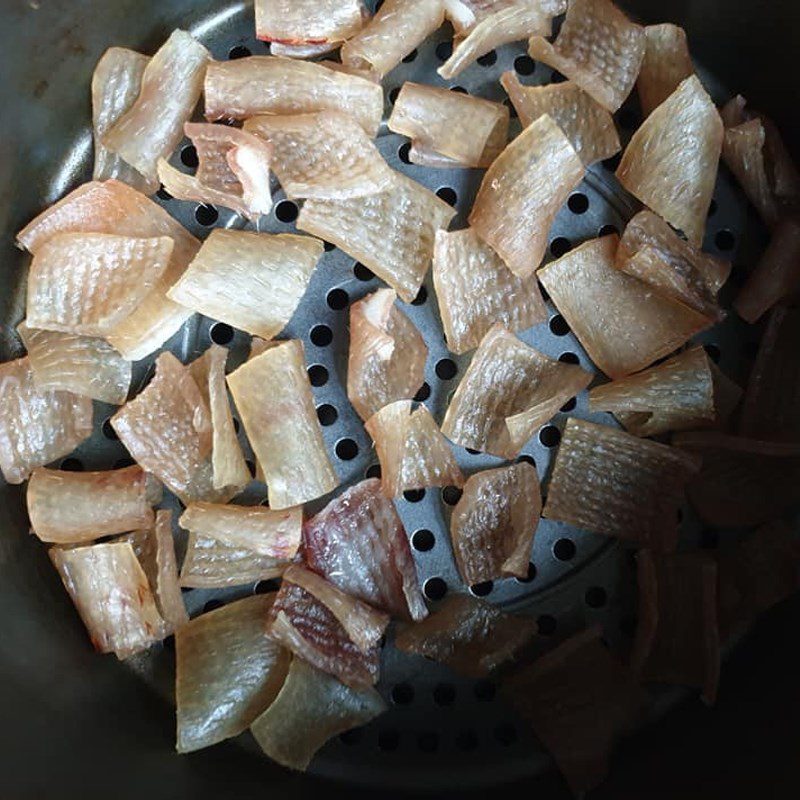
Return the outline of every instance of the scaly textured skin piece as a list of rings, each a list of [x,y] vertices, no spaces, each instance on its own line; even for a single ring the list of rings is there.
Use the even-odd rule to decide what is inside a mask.
[[[272,702],[279,692],[289,668],[290,656],[285,650],[264,635],[264,621],[273,603],[275,594],[247,597],[195,618],[176,633],[176,672],[177,748],[178,752],[191,752],[217,743],[242,733]]]
[[[376,137],[383,115],[383,90],[381,86],[363,77],[316,63],[266,56],[253,56],[246,58],[223,62],[212,62],[207,69],[205,85],[205,117],[211,121],[225,118],[244,119],[265,114],[285,115],[307,113],[328,110],[341,111],[354,117],[370,137]]]
[[[653,290],[651,286],[615,268],[614,262],[618,239],[615,234],[588,241],[540,270],[537,275],[559,310],[595,364],[612,379],[617,379],[642,369],[676,350],[692,336],[712,324],[713,320],[680,303]]]
[[[393,183],[387,190],[367,197],[340,201],[310,200],[304,204],[297,221],[297,228],[333,243],[349,255],[366,266],[398,292],[398,296],[407,303],[416,297],[431,262],[436,231],[447,227],[455,215],[455,210],[423,186],[397,172]]]
[[[693,75],[683,81],[671,96],[654,110],[633,136],[626,149],[616,174],[624,187],[668,222],[685,233],[690,242],[698,248],[702,246],[708,212],[714,190],[724,134],[724,129],[719,113],[697,77]]]
[[[547,311],[535,276],[523,279],[514,274],[488,245],[482,242],[471,228],[452,232],[438,231],[435,240],[433,263],[433,280],[448,349],[457,354],[462,354],[477,347],[492,325],[500,324],[512,332],[523,330],[547,320]]]
[[[256,34],[257,38],[265,41],[286,44],[322,44],[346,41],[361,30],[368,15],[362,0],[255,0]]]
[[[496,325],[484,337],[450,403],[442,427],[443,434],[457,444],[508,459],[515,458],[537,429],[549,421],[566,401],[578,394],[589,385],[592,375],[577,366],[550,359],[522,342],[500,325]]]
[[[0,364],[0,471],[9,484],[21,484],[36,467],[41,467],[69,453],[92,434],[93,402],[88,398],[61,391],[38,390],[28,357]]]
[[[583,164],[567,138],[550,116],[544,115],[527,127],[498,157],[485,174],[469,217],[469,223],[481,239],[491,246],[513,272],[521,277],[528,277],[539,267],[546,250],[550,228],[557,212],[583,178],[585,171]]]
[[[157,180],[157,161],[170,156],[182,138],[184,124],[189,120],[201,95],[206,68],[211,58],[210,53],[189,34],[177,29],[149,61],[142,76],[141,91],[130,109],[118,119],[102,137],[104,146],[119,156],[149,180]]]
[[[91,336],[106,336],[137,309],[165,273],[173,251],[173,242],[169,237],[138,238],[103,234],[63,233],[50,239],[36,253],[30,267],[27,290],[27,324],[32,327]]]
[[[400,619],[420,620],[428,614],[420,589],[415,566],[405,530],[393,503],[382,494],[379,479],[368,479],[350,488],[332,501],[303,526],[303,556],[307,565],[347,593]]]
[[[181,278],[168,292],[169,298],[193,310],[266,339],[272,339],[286,326],[306,291],[312,273],[323,253],[323,243],[314,238],[289,234],[270,234],[235,230],[215,229],[204,243],[199,252]]]
[[[107,653],[114,652],[121,660],[147,648],[167,635],[167,627],[159,613],[145,573],[129,543],[108,543],[72,548],[52,547],[48,554],[61,577],[62,581],[86,627],[93,645],[98,652]]]
[[[396,295],[392,289],[380,289],[350,306],[350,343],[347,382],[347,396],[361,418],[367,420],[385,406],[397,400],[413,398],[424,382],[424,370],[428,350],[421,335],[414,325],[395,305]]]
[[[533,620],[503,613],[488,603],[463,595],[451,595],[444,600],[436,611],[424,621],[402,627],[396,636],[395,643],[399,650],[412,653],[444,663],[457,672],[472,677],[485,677],[496,667],[512,658],[535,634],[536,626]]]
[[[644,117],[646,117],[675,91],[683,80],[694,74],[694,68],[689,51],[687,39],[684,29],[673,24],[667,23],[645,27],[646,47],[637,82],[637,89]]]
[[[316,752],[332,737],[347,730],[364,725],[385,711],[386,704],[376,690],[371,687],[358,689],[351,688],[300,659],[294,658],[284,685],[274,702],[251,726],[251,732],[265,753],[276,762],[291,769],[304,771]]]
[[[270,507],[276,510],[288,508],[319,497],[333,490],[339,482],[331,464],[318,421],[306,368],[302,343],[298,339],[279,343],[257,356],[251,358],[226,378],[253,449],[267,481]],[[272,387],[268,396],[264,394],[264,386]]]
[[[535,468],[525,462],[474,474],[466,481],[463,494],[453,511],[450,527],[452,545],[459,571],[467,586],[510,576],[527,578],[533,539],[538,525],[542,502],[538,476]]]
[[[393,171],[386,163],[374,143],[352,116],[336,111],[322,111],[307,114],[254,117],[245,122],[244,129],[269,143],[274,154],[272,168],[287,196],[291,198],[312,198],[324,200],[345,199],[370,195],[387,189],[393,181]]]
[[[508,94],[523,126],[527,126],[545,114],[549,115],[562,130],[585,165],[609,158],[621,150],[621,143],[611,114],[607,111],[574,83],[568,82],[543,86],[524,86],[519,80],[515,72],[509,71],[502,74],[501,83]]]
[[[412,400],[401,400],[386,406],[367,421],[364,426],[374,441],[382,471],[382,488],[387,497],[399,497],[404,491],[434,486],[461,486],[464,479],[450,447],[427,408],[423,404],[412,412]]]
[[[31,328],[24,322],[17,327],[17,331],[28,353],[36,387],[41,391],[66,391],[116,405],[124,403],[129,390],[133,365],[102,339]]]
[[[433,151],[466,167],[488,167],[506,145],[510,115],[508,108],[501,104],[451,91],[445,88],[427,86],[409,81],[403,84],[387,124],[390,130],[411,138],[413,146]]]
[[[149,528],[155,520],[152,506],[161,500],[161,485],[135,464],[123,469],[98,472],[76,472],[39,468],[32,472],[26,495],[27,506],[33,532],[43,541],[61,544],[88,542],[110,535],[137,529]]]
[[[663,552],[675,550],[678,533],[678,513],[687,484],[695,479],[701,463],[697,457],[678,449],[633,436],[617,429],[571,418],[565,429],[551,478],[543,517],[570,523],[593,532],[626,540]]]

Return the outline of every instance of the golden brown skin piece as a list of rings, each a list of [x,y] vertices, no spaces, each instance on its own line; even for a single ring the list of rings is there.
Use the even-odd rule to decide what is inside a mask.
[[[646,48],[637,83],[637,90],[643,114],[646,117],[672,94],[682,81],[694,73],[694,68],[689,51],[685,30],[675,25],[666,23],[645,27]]]

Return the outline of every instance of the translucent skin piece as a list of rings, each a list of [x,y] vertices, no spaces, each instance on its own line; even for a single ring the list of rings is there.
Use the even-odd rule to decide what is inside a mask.
[[[637,633],[631,658],[631,667],[641,681],[684,685],[701,689],[703,700],[710,705],[715,702],[720,669],[719,635],[717,625],[717,568],[713,560],[706,555],[696,554],[655,555],[647,549],[638,553],[639,608]]]
[[[637,437],[616,429],[571,418],[568,422],[563,435],[550,482],[544,517],[570,523],[590,531],[622,539],[663,552],[675,550],[678,534],[678,510],[684,499],[684,491],[689,481],[696,480],[700,459],[681,450]]]
[[[36,253],[30,267],[27,291],[27,324],[32,327],[93,336],[107,336],[121,322],[136,310],[164,274],[172,254],[173,242],[168,237],[136,238],[106,234],[78,234],[66,233],[51,238]]]
[[[211,58],[210,53],[189,34],[177,29],[147,64],[142,77],[140,93],[130,109],[118,119],[102,137],[103,144],[150,180],[157,180],[157,159],[169,157],[183,137],[183,124],[189,120],[200,97],[207,65]]]
[[[256,36],[261,40],[286,44],[325,44],[345,41],[357,33],[363,26],[367,13],[362,0],[286,0],[257,0],[255,4],[256,24]]]
[[[110,421],[120,440],[140,466],[157,476],[165,485],[186,502],[197,499],[197,475],[203,468],[212,446],[211,419],[209,409],[188,370],[168,351],[157,358],[155,376],[143,391],[119,410]]]
[[[286,326],[305,293],[312,273],[324,251],[322,242],[314,238],[289,234],[270,234],[235,230],[215,229],[204,243],[199,252],[179,281],[167,293],[171,299],[193,310],[266,339],[274,337]]]
[[[374,441],[382,471],[382,488],[387,497],[399,497],[404,491],[434,486],[462,486],[464,477],[458,467],[450,447],[427,408],[423,404],[412,412],[412,400],[401,400],[386,406],[365,423],[365,428]]]
[[[254,451],[268,484],[269,504],[275,510],[285,509],[324,495],[333,490],[339,482],[331,464],[322,435],[306,370],[302,343],[297,339],[277,344],[249,360],[227,377],[228,384]],[[264,386],[272,387],[268,396],[264,394]]]
[[[403,86],[395,102],[387,124],[390,130],[408,136],[414,145],[436,152],[468,167],[488,167],[506,145],[510,111],[504,105],[437,87],[426,86],[408,81]]]
[[[91,182],[83,185],[38,216],[18,234],[18,242],[35,255],[47,240],[60,233],[104,233],[136,237],[169,236],[174,242],[172,257],[159,285],[147,296],[134,315],[126,319],[107,339],[128,360],[138,360],[147,356],[172,336],[191,315],[189,311],[167,299],[165,293],[180,276],[201,244],[160,206],[122,182],[111,180],[106,182]]]
[[[195,618],[176,633],[177,752],[191,752],[217,743],[242,733],[272,702],[279,692],[289,668],[290,654],[264,635],[264,623],[276,595],[270,594],[247,597]]]
[[[350,637],[347,631],[326,604],[313,594],[289,580],[284,579],[268,618],[267,631],[268,636],[314,666],[327,672],[353,688],[372,686],[378,679],[380,664],[380,649],[374,645],[363,651]]]
[[[637,90],[643,113],[646,117],[675,91],[683,80],[695,73],[688,46],[686,34],[683,28],[668,23],[645,27],[646,47],[637,83]]]
[[[579,796],[602,783],[608,773],[610,756],[618,739],[638,722],[647,700],[646,694],[637,685],[630,671],[617,660],[601,642],[602,629],[598,626],[575,635],[525,669],[520,670],[502,688],[503,697],[530,723],[537,737],[551,754],[575,795]]]
[[[616,175],[624,187],[668,222],[685,233],[690,242],[699,248],[703,241],[707,216],[715,185],[724,132],[722,121],[716,108],[697,77],[693,75],[682,82],[672,95],[651,113],[632,138],[625,151]]]
[[[404,625],[397,633],[395,643],[398,650],[415,654],[444,663],[458,673],[472,677],[484,677],[501,664],[511,659],[535,634],[536,626],[534,620],[503,613],[488,603],[463,595],[450,595],[442,602],[437,611],[420,623]]]
[[[576,366],[548,358],[519,340],[497,324],[484,337],[450,403],[442,427],[443,434],[457,444],[508,459],[516,457],[535,431],[551,419],[565,402],[579,393],[589,385],[593,375]]]
[[[609,0],[571,0],[566,18],[554,45],[541,36],[531,37],[529,51],[531,57],[556,69],[579,86],[609,112],[616,112],[631,92],[638,76],[645,53],[646,43],[644,29],[633,23]]]
[[[306,769],[317,751],[331,738],[352,728],[364,725],[385,711],[387,706],[373,687],[353,689],[298,658],[294,658],[284,685],[275,701],[251,726],[251,731],[265,753],[282,766],[301,771]]]
[[[50,548],[49,554],[88,632],[93,645],[98,652],[105,653],[114,652],[120,660],[146,649],[166,635],[166,626],[159,612],[145,573],[129,543],[108,543],[66,549],[59,547]]]
[[[287,197],[332,200],[366,196],[387,189],[393,181],[393,173],[370,138],[352,116],[336,111],[322,111],[306,114],[256,117],[246,121],[244,129],[270,143],[274,154],[273,169]]]
[[[350,343],[347,384],[348,397],[361,418],[367,420],[385,406],[397,400],[412,398],[424,383],[424,370],[428,350],[421,335],[413,324],[395,305],[396,295],[392,289],[380,289],[350,306]]]
[[[350,488],[333,500],[318,514],[306,522],[303,528],[303,555],[307,565],[347,593],[400,619],[423,619],[428,613],[419,585],[415,566],[404,527],[392,502],[382,494],[379,479],[368,479]]]
[[[486,172],[469,217],[469,223],[481,239],[493,248],[513,272],[521,277],[528,277],[539,267],[546,250],[550,228],[557,212],[584,176],[584,166],[567,138],[550,116],[544,115],[531,124],[505,149]]]
[[[200,502],[189,505],[180,518],[179,523],[181,527],[195,534],[212,538],[230,547],[241,547],[271,558],[289,561],[296,553],[301,542],[302,519],[302,507],[297,507],[281,511],[277,511],[260,506],[243,506]]]
[[[614,261],[618,238],[612,235],[586,242],[537,272],[541,282],[595,364],[612,379],[617,379],[647,367],[658,359],[673,352],[695,334],[712,324],[711,320],[685,305],[656,292],[647,284],[615,268]]]
[[[94,140],[94,163],[93,180],[117,179],[148,195],[158,188],[158,181],[148,180],[119,156],[106,148],[101,139],[107,132],[131,107],[140,93],[142,78],[150,58],[127,48],[113,47],[107,50],[98,62],[92,78],[92,97]]]
[[[0,364],[0,471],[9,484],[21,484],[33,470],[66,455],[92,434],[93,403],[89,398],[59,391],[46,391],[37,389],[28,357]]]
[[[441,0],[387,0],[363,30],[343,44],[341,51],[341,59],[344,64],[359,67],[368,67],[382,77],[397,65],[406,56],[443,24],[444,16]]]
[[[33,531],[42,541],[63,544],[87,542],[109,535],[150,527],[155,519],[152,507],[161,500],[161,485],[138,466],[134,465],[123,469],[98,472],[75,472],[41,468],[34,470],[27,489],[27,505]]]
[[[274,41],[270,43],[270,53],[274,56],[280,56],[288,58],[307,59],[314,59],[330,53],[338,48],[341,43],[303,44],[284,44]]]
[[[534,467],[524,462],[474,474],[466,481],[463,494],[453,512],[450,528],[453,550],[460,573],[466,584],[472,585],[508,576],[527,577],[533,539],[538,524],[542,506],[538,475]]]
[[[381,86],[363,77],[321,64],[267,56],[254,56],[225,62],[212,62],[207,69],[205,88],[205,115],[208,120],[217,120],[225,118],[244,119],[265,114],[285,115],[307,113],[328,110],[341,111],[354,117],[370,137],[376,137],[383,113],[383,90]]]
[[[451,23],[454,29],[456,39],[460,39],[476,28],[478,24],[502,11],[513,7],[524,6],[533,10],[538,9],[540,13],[552,17],[565,13],[567,9],[567,0],[443,0],[446,17]]]
[[[612,115],[575,84],[570,82],[540,86],[523,86],[514,72],[509,71],[502,74],[501,81],[523,125],[527,126],[545,114],[549,115],[562,130],[585,165],[609,158],[622,149]]]
[[[455,209],[424,187],[400,173],[395,173],[395,180],[391,187],[383,192],[366,197],[341,201],[326,201],[310,200],[304,204],[297,221],[297,227],[334,244],[367,267],[390,285],[404,302],[411,302],[416,296],[431,262],[436,231],[447,227],[455,215]]]
[[[103,339],[30,328],[23,322],[17,327],[17,331],[28,353],[36,387],[40,390],[66,391],[117,405],[124,403],[129,391],[132,369],[131,362],[125,359]]]

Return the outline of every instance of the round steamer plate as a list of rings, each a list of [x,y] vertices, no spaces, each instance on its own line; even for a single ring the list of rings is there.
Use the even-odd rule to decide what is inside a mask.
[[[386,646],[379,689],[391,708],[382,717],[329,743],[312,762],[309,772],[369,785],[454,790],[522,778],[548,769],[549,759],[514,710],[497,699],[493,682],[463,680],[439,664],[404,655]],[[543,518],[534,539],[529,580],[507,579],[470,588],[463,585],[456,570],[449,543],[449,516],[458,492],[431,488],[399,500],[397,505],[411,539],[421,585],[433,608],[446,593],[470,591],[498,606],[537,618],[542,650],[590,624],[602,624],[609,645],[624,653],[635,631],[636,583],[633,553],[613,540]],[[298,311],[281,337],[302,339],[324,437],[343,488],[375,473],[377,462],[369,437],[346,397],[349,304],[384,285],[343,251],[328,246]],[[451,51],[449,27],[439,30],[384,79],[387,118],[399,87],[408,79],[503,102],[506,96],[498,80],[505,70],[516,70],[525,84],[545,84],[562,77],[527,57],[522,41],[487,55],[452,81],[443,81],[435,71]],[[554,223],[548,260],[593,237],[622,229],[639,206],[616,184],[613,160],[593,166]],[[401,307],[423,334],[430,352],[420,396],[439,422],[471,356],[454,357],[446,348],[430,274],[415,302]],[[747,202],[722,167],[708,222],[705,251],[748,264],[764,243],[764,233],[748,220]],[[408,163],[408,140],[389,131],[384,122],[376,144],[390,165],[433,190],[459,211],[450,229],[464,228],[483,170],[429,170]],[[268,53],[268,46],[255,40],[251,6],[240,3],[189,28],[220,60]],[[730,314],[723,324],[697,337],[728,376],[742,384],[752,363],[758,332]],[[230,348],[229,371],[247,358],[250,336],[197,314],[166,346],[187,363],[215,342]],[[99,403],[92,438],[61,463],[62,468],[108,469],[132,463],[106,421],[115,408]],[[574,399],[524,447],[522,458],[536,464],[546,494],[550,466],[568,415],[616,424],[609,415],[588,413],[586,392]],[[544,353],[597,371],[548,299],[549,322],[520,333],[521,338]],[[255,229],[227,210],[177,201],[160,192],[156,200],[198,237],[203,238],[215,227]],[[164,698],[172,695],[172,649],[169,642],[127,662]],[[91,174],[91,143],[88,131],[53,169],[52,186],[61,194]],[[183,595],[192,616],[248,593],[275,589],[274,581],[230,590],[190,590]],[[270,233],[294,232],[298,206],[277,190],[274,210],[257,228]],[[682,544],[693,547],[712,541],[688,507],[682,510]],[[460,465],[467,474],[504,463],[499,459],[454,447]],[[635,94],[616,116],[624,143],[641,121]],[[187,139],[170,161],[185,172],[196,166],[196,154]],[[654,692],[654,720],[684,694],[676,689]],[[153,357],[135,365],[133,388],[138,392],[153,374]],[[739,268],[721,294],[722,304],[728,308],[743,275]],[[237,502],[260,503],[266,496],[264,485],[254,483]],[[700,74],[718,104],[730,96],[708,74]],[[259,751],[248,734],[236,740],[256,755]],[[179,552],[185,547],[185,534],[176,528]],[[241,430],[240,437],[252,467],[253,456]],[[165,503],[179,515],[181,507],[173,497]],[[318,501],[307,505],[309,515],[325,505]],[[518,120],[512,119],[512,136],[520,130]]]

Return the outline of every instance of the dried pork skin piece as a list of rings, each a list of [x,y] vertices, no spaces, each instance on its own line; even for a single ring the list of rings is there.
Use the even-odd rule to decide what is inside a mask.
[[[414,325],[395,305],[396,293],[390,289],[381,289],[352,304],[350,310],[350,344],[347,379],[347,395],[361,419],[367,420],[385,406],[397,400],[412,398],[424,383],[424,370],[428,350],[421,335]]]
[[[683,80],[694,74],[694,68],[689,51],[687,39],[684,29],[673,24],[667,23],[645,27],[646,47],[637,83],[637,90],[643,114],[646,117],[675,91]]]
[[[109,341],[126,359],[137,360],[144,358],[159,347],[176,332],[192,313],[166,298],[166,292],[178,279],[201,244],[159,205],[120,181],[110,180],[105,182],[91,182],[83,185],[43,212],[18,234],[18,243],[34,254],[50,239],[60,233],[104,233],[135,237],[169,236],[174,245],[169,265],[160,282],[138,308],[136,314],[129,317],[108,337]]]
[[[463,38],[479,24],[500,12],[513,7],[525,6],[531,9],[538,9],[540,13],[549,17],[554,17],[565,13],[567,9],[567,0],[442,0],[446,17],[453,26],[456,40]]]
[[[317,417],[306,368],[302,343],[298,339],[275,344],[260,355],[251,358],[227,377],[229,387],[255,454],[268,484],[269,506],[276,510],[285,509],[319,497],[333,490],[339,482],[330,461]],[[267,386],[272,388],[267,396],[263,391]]]
[[[501,81],[524,127],[529,125],[543,115],[548,114],[562,130],[585,166],[611,157],[622,149],[612,115],[576,84],[569,82],[539,86],[524,86],[512,70],[502,74]]]
[[[575,635],[526,668],[522,669],[501,687],[502,696],[528,721],[537,737],[551,754],[576,797],[602,783],[608,772],[610,759],[617,741],[639,722],[647,700],[645,693],[636,683],[630,672],[608,650],[601,641],[602,629],[598,626]]]
[[[429,86],[407,81],[402,86],[387,124],[392,131],[409,137],[414,145],[444,156],[463,166],[472,167],[488,167],[506,145],[510,115],[508,108],[501,104],[442,88]]]
[[[752,324],[758,321],[765,313],[782,300],[791,298],[800,288],[800,218],[789,217],[782,220],[774,230],[768,246],[758,263],[739,292],[733,304],[734,308],[741,318]]]
[[[611,235],[586,242],[537,272],[540,281],[594,363],[610,378],[617,379],[638,371],[676,350],[695,334],[711,325],[713,321],[685,305],[656,292],[647,284],[615,268],[614,261],[618,238]]]
[[[188,369],[171,353],[166,352],[157,357],[155,376],[140,394],[121,408],[110,420],[120,440],[140,466],[153,474],[186,503],[198,499],[197,475],[204,467],[212,446],[211,417],[208,407]]]
[[[207,70],[205,85],[205,115],[208,120],[243,119],[266,114],[288,115],[330,110],[341,111],[354,117],[370,137],[376,136],[382,119],[384,102],[382,87],[367,78],[321,64],[268,56],[254,56],[225,62],[211,62]]]
[[[336,616],[327,605],[305,589],[290,581],[284,580],[268,616],[267,635],[297,656],[354,688],[364,688],[372,685],[377,681],[380,667],[380,650],[376,645],[362,650],[351,638]]]
[[[624,153],[616,174],[623,187],[673,226],[683,231],[690,242],[699,248],[703,241],[707,216],[715,186],[724,133],[723,124],[718,112],[699,79],[693,75],[682,82],[672,95],[653,111],[632,137]]]
[[[579,86],[609,112],[616,112],[631,92],[638,76],[646,48],[645,29],[633,23],[609,0],[571,0],[567,15],[556,40],[552,45],[542,36],[533,36],[528,44],[531,57],[557,70]]]
[[[24,321],[17,327],[17,331],[28,353],[36,387],[40,390],[65,391],[116,405],[124,403],[128,395],[133,365],[103,339],[75,334],[29,328]]]
[[[265,41],[291,45],[305,44],[318,45],[345,41],[357,33],[363,26],[368,14],[362,0],[255,0],[256,37]]]
[[[145,573],[129,543],[109,543],[70,548],[52,547],[49,555],[87,630],[94,648],[101,653],[114,652],[120,660],[148,648],[167,635],[165,622],[160,615]]]
[[[299,547],[302,533],[302,506],[279,511],[259,506],[245,506],[199,502],[188,506],[179,519],[179,526],[197,535],[212,538],[232,548],[244,548],[260,555],[286,561],[292,560]]]
[[[535,467],[523,462],[504,467],[480,472],[469,477],[465,484],[463,494],[454,509],[450,525],[450,532],[454,555],[461,575],[467,586],[506,577],[515,576],[523,579],[527,577],[534,535],[538,525],[542,504],[539,480]]]
[[[443,434],[459,445],[509,459],[514,459],[534,433],[554,416],[565,402],[585,389],[593,376],[577,366],[550,359],[522,342],[501,326],[495,325],[484,337],[448,407],[442,427]]]
[[[141,238],[103,234],[64,233],[51,238],[35,254],[29,270],[27,290],[27,323],[30,327],[91,336],[106,336],[137,309],[165,273],[173,250],[173,241],[167,237]]]
[[[106,148],[102,142],[102,137],[131,107],[140,93],[142,78],[150,58],[127,48],[110,47],[98,62],[93,75],[91,89],[92,95],[94,147],[94,159],[93,180],[117,179],[146,194],[150,194],[158,189],[158,182],[146,178],[119,156]]]
[[[333,43],[311,44],[285,44],[278,42],[270,42],[270,51],[271,55],[289,58],[306,59],[314,59],[332,52],[340,46],[339,42]]]
[[[386,163],[372,140],[354,118],[342,112],[329,110],[305,114],[255,117],[246,121],[244,129],[269,143],[274,154],[273,169],[287,197],[327,200],[346,199],[374,194],[388,188],[393,182],[393,171]]]
[[[386,0],[370,22],[340,48],[342,64],[360,68],[368,68],[382,77],[400,63],[402,59],[418,46],[444,23],[444,12],[441,0]]]
[[[420,620],[428,614],[419,586],[415,565],[405,530],[392,501],[383,495],[379,479],[368,479],[349,488],[304,524],[302,554],[307,566],[350,595],[390,614],[395,618]]]
[[[485,174],[469,217],[469,223],[481,239],[493,248],[511,270],[521,277],[528,277],[539,267],[547,247],[550,228],[558,211],[585,175],[584,166],[566,136],[550,116],[544,115],[527,127],[498,157]]]
[[[532,619],[501,612],[489,603],[461,594],[446,597],[436,611],[423,621],[402,626],[396,635],[395,644],[399,650],[444,663],[456,672],[469,677],[484,677],[497,667],[513,658],[535,635],[536,625]]]
[[[696,485],[700,459],[679,449],[634,436],[614,428],[571,418],[566,425],[550,481],[543,517],[573,524],[588,531],[614,537],[661,552],[669,552],[675,549],[678,535],[678,511],[683,502],[686,487]]]
[[[0,364],[0,471],[9,484],[20,484],[29,476],[33,469],[43,466],[71,452],[92,434],[93,412],[92,401],[88,398],[61,391],[39,390],[28,357]]]
[[[434,486],[462,486],[463,477],[450,447],[427,408],[422,404],[412,411],[412,400],[401,400],[387,405],[365,422],[365,428],[373,439],[382,470],[382,488],[387,497],[399,497],[404,491]]]
[[[378,692],[372,687],[354,689],[298,658],[294,658],[284,685],[274,702],[251,726],[251,732],[265,753],[282,766],[301,771],[306,769],[317,751],[331,738],[350,729],[366,724],[386,710],[386,705]]]
[[[800,361],[797,357],[797,344],[800,340],[800,311],[779,306],[771,312],[747,386],[740,421],[740,433],[745,436],[764,439],[800,443]]]
[[[266,636],[264,630],[265,620],[274,600],[274,593],[247,597],[195,618],[176,633],[177,752],[191,752],[217,743],[242,733],[273,701],[280,691],[289,668],[290,654]]]
[[[639,592],[639,621],[631,659],[631,668],[641,681],[682,685],[700,689],[704,701],[711,706],[715,702],[720,668],[719,633],[717,625],[717,567],[712,559],[702,554],[684,554],[658,555],[643,549],[637,556]]]
[[[105,536],[151,527],[155,519],[152,506],[161,501],[161,485],[136,465],[127,468],[98,472],[75,472],[41,468],[35,469],[31,476],[26,495],[27,506],[33,532],[43,541],[59,544],[72,544],[92,541]]]
[[[366,197],[337,201],[310,200],[304,204],[297,221],[297,228],[334,244],[364,265],[392,287],[403,301],[410,302],[415,298],[431,263],[436,231],[447,227],[457,212],[432,192],[404,175],[395,172],[395,180],[388,190]]]
[[[314,238],[292,234],[271,234],[236,230],[214,229],[181,278],[167,293],[171,299],[195,311],[266,339],[272,339],[287,325],[307,289],[312,273],[323,253],[323,243]]]
[[[156,180],[158,159],[169,157],[183,137],[183,126],[190,118],[201,95],[206,68],[211,58],[210,53],[188,33],[177,29],[149,61],[141,78],[141,90],[132,106],[103,135],[102,142],[105,147],[117,154],[149,180]]]

